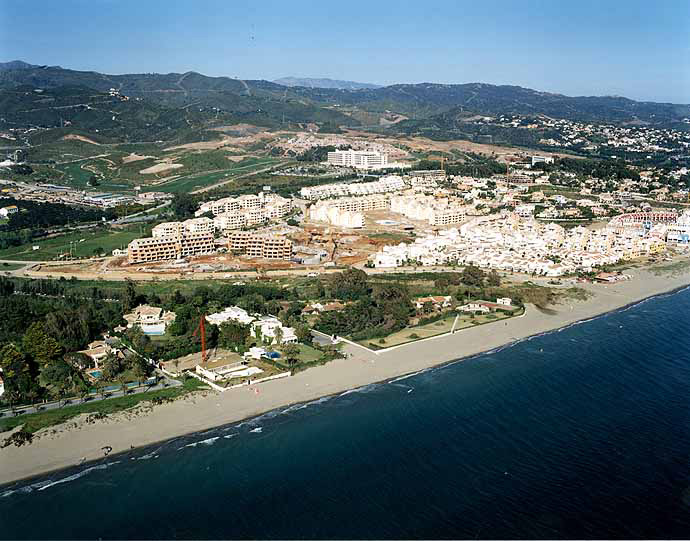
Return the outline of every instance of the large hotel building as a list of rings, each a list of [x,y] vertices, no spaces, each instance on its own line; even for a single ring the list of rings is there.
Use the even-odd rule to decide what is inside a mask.
[[[387,154],[374,151],[358,151],[350,149],[351,150],[336,150],[333,152],[328,152],[327,159],[327,163],[331,165],[351,167],[361,169],[379,169],[388,166],[388,158]]]

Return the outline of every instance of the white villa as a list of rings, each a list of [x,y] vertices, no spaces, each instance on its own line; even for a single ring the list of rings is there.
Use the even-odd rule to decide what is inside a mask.
[[[273,316],[268,315],[261,316],[252,324],[251,333],[253,337],[259,338],[270,345],[276,344],[293,343],[297,342],[297,339],[294,328],[283,326],[279,319]],[[276,334],[280,334],[282,331],[282,337],[279,342],[276,338]]]
[[[206,321],[211,324],[216,325],[220,325],[223,323],[230,321],[239,323],[244,325],[248,325],[256,319],[245,310],[236,306],[231,306],[224,309],[223,311],[212,314],[206,316]]]
[[[127,323],[127,328],[131,328],[135,326],[139,326],[144,334],[153,335],[160,335],[164,334],[167,326],[175,320],[176,316],[175,312],[165,311],[161,308],[148,305],[140,305],[130,313],[123,316]]]

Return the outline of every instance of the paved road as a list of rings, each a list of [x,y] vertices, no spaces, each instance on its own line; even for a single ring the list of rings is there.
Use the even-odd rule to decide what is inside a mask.
[[[82,398],[72,397],[65,402],[61,401],[50,402],[28,407],[17,407],[14,414],[9,407],[0,411],[0,415],[4,417],[35,413],[39,411],[53,410],[60,409],[66,405],[83,404]],[[144,386],[129,389],[127,394],[139,394],[183,385],[180,381],[172,379],[164,378],[155,385],[150,387]],[[106,391],[110,394],[107,398],[96,394],[91,394],[88,402],[96,402],[112,398],[124,396],[126,394],[121,390]]]

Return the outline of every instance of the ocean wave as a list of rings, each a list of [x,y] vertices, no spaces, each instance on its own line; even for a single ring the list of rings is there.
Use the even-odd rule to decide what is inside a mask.
[[[398,377],[389,381],[389,383],[395,383],[415,376],[427,371],[429,369],[423,369],[418,371]]]
[[[222,437],[225,439],[230,439],[239,435],[236,433],[232,433],[234,434],[228,434]]]
[[[220,437],[221,436],[216,436],[214,437],[209,438],[202,440],[196,441],[185,445],[182,447],[178,448],[178,450],[181,450],[185,448],[193,448],[199,445],[213,445]]]
[[[342,397],[350,394],[359,393],[365,394],[371,392],[377,388],[379,384],[373,383],[375,384],[370,384],[366,385],[353,389],[348,390],[338,395]]]
[[[53,481],[44,482],[38,484],[42,485],[34,489],[41,492],[42,491],[57,485],[73,481],[78,479],[94,471],[106,469],[113,465],[119,464],[121,461],[115,461],[92,466],[74,474],[64,478]],[[32,484],[32,488],[36,487]]]
[[[262,427],[257,427],[251,430],[250,429],[250,433],[261,433],[263,429]]]

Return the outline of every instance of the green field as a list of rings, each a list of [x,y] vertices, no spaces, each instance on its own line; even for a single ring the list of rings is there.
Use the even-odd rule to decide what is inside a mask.
[[[253,172],[270,166],[279,164],[282,160],[274,158],[247,158],[230,168],[215,172],[209,173],[200,173],[182,177],[160,184],[146,186],[142,191],[159,191],[171,193],[184,192],[190,192],[197,189],[209,186],[221,181],[226,178],[229,179],[234,176]]]
[[[31,261],[46,261],[56,259],[62,254],[69,254],[71,246],[73,257],[92,257],[97,249],[108,255],[114,248],[126,248],[127,244],[133,239],[148,235],[150,227],[144,226],[135,226],[124,230],[98,229],[94,231],[79,231],[54,237],[32,241],[23,245],[0,250],[0,259]],[[39,250],[33,250],[33,246],[39,246]]]
[[[382,344],[380,339],[369,339],[358,341],[359,344],[372,349],[378,349],[390,347],[450,332],[457,313],[451,313],[448,317],[434,322],[416,326],[407,327],[383,338],[384,342]],[[455,331],[481,324],[489,323],[504,319],[511,317],[511,315],[503,312],[496,312],[491,314],[476,316],[473,319],[469,314],[461,313],[455,327]]]

